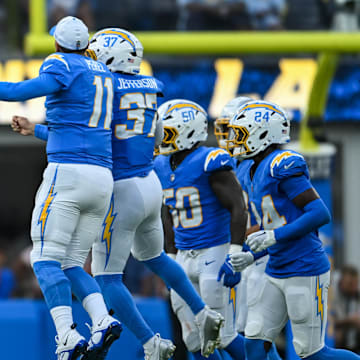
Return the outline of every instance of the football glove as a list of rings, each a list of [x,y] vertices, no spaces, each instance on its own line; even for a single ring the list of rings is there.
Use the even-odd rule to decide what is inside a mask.
[[[256,252],[254,253],[259,252],[268,248],[276,243],[275,235],[273,230],[262,230],[251,234],[247,237],[246,244],[250,247],[251,251]]]
[[[238,284],[240,282],[241,278],[241,273],[239,272],[235,272],[230,262],[230,255],[227,255],[226,259],[224,263],[221,267],[219,271],[217,281],[221,281],[221,280],[224,275],[223,285],[227,287],[232,288]]]
[[[235,272],[242,272],[243,270],[254,262],[254,257],[252,253],[248,251],[246,252],[238,252],[230,254],[230,261]]]

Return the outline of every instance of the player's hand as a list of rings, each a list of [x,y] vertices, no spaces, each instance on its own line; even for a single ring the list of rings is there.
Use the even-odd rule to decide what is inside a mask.
[[[13,116],[11,126],[13,130],[13,131],[18,132],[22,135],[26,136],[29,135],[34,135],[35,128],[35,124],[31,123],[28,119],[28,118],[20,116]]]
[[[249,235],[246,241],[246,243],[254,253],[262,251],[275,244],[276,242],[275,236],[273,230],[263,230],[255,232]]]
[[[254,257],[252,253],[248,251],[246,252],[238,252],[230,254],[230,261],[234,271],[238,272],[242,272],[243,270],[254,262]]]
[[[227,255],[226,259],[224,263],[221,267],[219,271],[217,281],[221,281],[222,277],[224,277],[223,284],[223,285],[227,287],[232,288],[238,284],[240,282],[241,278],[241,273],[239,272],[234,271],[234,270],[230,262],[230,255]]]

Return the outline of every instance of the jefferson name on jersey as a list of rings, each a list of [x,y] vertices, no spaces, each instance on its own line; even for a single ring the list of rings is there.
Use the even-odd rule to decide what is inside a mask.
[[[113,134],[112,147],[114,164],[113,169],[114,180],[116,180],[138,176],[142,177],[147,176],[153,168],[153,158],[155,143],[155,134],[157,119],[157,96],[163,92],[163,84],[155,78],[149,76],[114,73],[115,82],[114,115],[112,124]]]

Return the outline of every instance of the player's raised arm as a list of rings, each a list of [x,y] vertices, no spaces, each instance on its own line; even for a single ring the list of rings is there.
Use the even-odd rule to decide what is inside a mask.
[[[15,83],[9,82],[0,82],[0,100],[7,101],[23,101],[38,97],[40,97],[55,93],[61,89],[62,85],[53,75],[46,73],[41,73],[39,76],[33,79]]]

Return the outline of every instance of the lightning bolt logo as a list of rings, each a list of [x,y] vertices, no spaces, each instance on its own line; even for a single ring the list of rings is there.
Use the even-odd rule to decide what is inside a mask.
[[[232,302],[233,310],[233,320],[235,323],[236,313],[236,293],[237,291],[235,287],[234,287],[230,289],[229,302],[230,305]]]
[[[324,312],[324,305],[322,293],[323,287],[320,283],[320,278],[321,277],[317,276],[316,281],[316,291],[317,309],[317,316],[320,316],[321,320],[321,335],[322,333],[323,324]]]
[[[42,207],[38,221],[38,226],[39,224],[41,226],[40,230],[41,246],[41,254],[42,254],[44,242],[45,232],[48,219],[49,215],[51,211],[51,205],[57,193],[54,193],[54,189],[56,181],[57,173],[58,169],[57,167],[49,190],[46,198],[42,205]]]
[[[226,150],[222,149],[217,149],[219,150],[214,150],[210,152],[207,156],[204,166],[204,170],[206,171],[207,167],[211,160],[215,160],[218,155],[223,154],[228,154]]]
[[[270,110],[279,114],[285,117],[285,116],[282,111],[281,111],[275,107],[270,104],[258,103],[253,104],[245,105],[245,106],[241,108],[241,112],[245,110],[260,108],[264,108]]]
[[[204,110],[203,110],[194,104],[186,103],[179,103],[181,104],[176,104],[167,109],[166,113],[164,114],[170,114],[173,110],[177,110],[187,108],[191,108],[204,114],[205,116]]]
[[[113,229],[112,225],[117,214],[115,213],[114,212],[114,196],[112,196],[109,208],[104,220],[103,224],[102,241],[103,242],[105,242],[106,246],[106,260],[104,269],[106,268],[110,256],[111,250],[111,241]]]
[[[55,60],[61,61],[66,67],[69,72],[70,70],[69,66],[68,64],[65,59],[64,59],[62,55],[57,54],[53,54],[49,56],[44,60],[44,62],[52,59]]]
[[[289,151],[286,151],[276,156],[271,163],[271,171],[277,165],[279,166],[282,161],[290,157],[295,156],[302,158],[304,158],[299,154],[297,154],[293,152]]]

